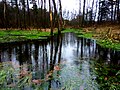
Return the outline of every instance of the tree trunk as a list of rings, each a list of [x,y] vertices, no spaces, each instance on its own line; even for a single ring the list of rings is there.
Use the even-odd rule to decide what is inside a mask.
[[[46,0],[44,0],[44,27],[46,31]]]
[[[43,0],[41,0],[41,16],[40,21],[41,19],[41,24],[40,31],[42,26],[43,28],[43,11],[42,13],[43,9],[42,11],[43,7]]]
[[[56,22],[57,20],[58,18],[56,5],[55,0],[52,0],[54,9],[54,15],[53,22],[54,28],[56,23],[57,23],[57,27],[58,26],[58,22]]]
[[[23,17],[24,27],[26,30],[26,22],[25,9],[25,0],[23,0]]]
[[[60,26],[59,24],[60,32],[63,27],[63,22],[62,13],[62,9],[61,0],[59,0],[59,18],[60,18],[59,22]]]
[[[113,20],[113,1],[111,1],[111,23]]]
[[[82,27],[84,25],[84,21],[85,13],[85,6],[86,0],[84,0],[83,9],[82,21]]]
[[[52,15],[51,4],[50,0],[49,1],[49,10],[50,22],[51,33],[51,37],[53,34],[53,19]]]
[[[31,25],[30,20],[30,13],[29,4],[29,0],[27,0],[27,10],[28,20],[28,24],[29,30]]]
[[[116,21],[116,17],[117,11],[117,2],[116,0],[115,5],[114,16],[114,21]]]
[[[79,29],[81,25],[81,0],[79,0]]]
[[[19,11],[18,4],[18,0],[15,0],[16,10],[17,10],[16,15],[17,18],[16,23],[18,29],[19,26]]]
[[[6,0],[4,0],[4,25],[7,31],[7,20],[6,15],[7,17],[6,12],[7,5],[6,4]]]
[[[93,20],[93,12],[94,4],[94,0],[93,0],[92,5],[91,13],[90,22],[94,21]]]

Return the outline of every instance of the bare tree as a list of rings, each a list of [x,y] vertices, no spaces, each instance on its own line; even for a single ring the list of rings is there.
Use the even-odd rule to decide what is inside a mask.
[[[94,4],[94,0],[92,1],[92,5],[91,14],[90,21],[94,20],[93,19],[93,12]]]
[[[22,2],[23,15],[24,20],[23,18],[24,26],[25,30],[26,28],[26,20],[25,9],[26,5],[25,4],[25,0],[21,0]]]
[[[28,26],[30,27],[31,26],[30,19],[30,13],[29,4],[29,0],[27,0],[27,10],[28,22]],[[30,29],[31,28],[29,28],[29,29]]]
[[[54,9],[54,13],[53,24],[55,28],[55,23],[57,23],[57,18],[58,18],[56,5],[55,0],[52,0]],[[58,26],[58,25],[57,24],[57,26]]]
[[[60,31],[63,27],[63,22],[62,13],[62,9],[61,0],[59,0],[59,19],[60,17],[59,23],[59,25]]]
[[[51,37],[53,34],[53,17],[51,8],[51,4],[50,0],[49,1],[49,11],[50,21],[51,33]]]
[[[84,21],[85,13],[85,6],[86,0],[84,0],[83,8],[83,12],[82,21],[82,27],[84,25]]]
[[[120,5],[119,7],[120,1],[119,0],[115,0],[117,1],[117,19],[120,23],[120,11],[119,13],[120,7],[119,9]]]
[[[79,29],[81,25],[81,16],[80,18],[81,14],[81,0],[79,0]]]
[[[97,9],[98,5],[98,0],[96,2],[96,11],[95,9],[94,13],[95,11],[94,22],[97,17],[95,16],[97,16],[97,12],[98,8]]]
[[[7,17],[6,13],[7,15],[6,11],[7,13],[6,9],[7,10],[6,0],[3,0],[4,4],[4,25],[6,28],[7,31],[7,20],[6,15]]]
[[[44,28],[46,29],[46,0],[44,0],[44,22],[43,20],[44,24]]]

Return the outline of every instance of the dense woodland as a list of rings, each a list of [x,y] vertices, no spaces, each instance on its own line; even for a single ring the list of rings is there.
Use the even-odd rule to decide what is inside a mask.
[[[29,29],[33,28],[37,29],[54,27],[58,27],[58,25],[73,26],[78,27],[86,25],[91,25],[91,24],[107,22],[113,23],[119,23],[120,21],[120,0],[91,0],[92,4],[92,6],[87,8],[88,0],[84,0],[84,4],[80,4],[83,2],[80,0],[79,1],[79,14],[77,15],[71,15],[72,19],[65,19],[61,17],[66,14],[66,15],[69,14],[69,11],[62,12],[63,10],[62,9],[61,0],[59,0],[56,4],[56,0],[49,0],[49,3],[48,0],[2,0],[0,3],[0,28],[8,29],[10,28]],[[81,9],[82,8],[84,9]]]

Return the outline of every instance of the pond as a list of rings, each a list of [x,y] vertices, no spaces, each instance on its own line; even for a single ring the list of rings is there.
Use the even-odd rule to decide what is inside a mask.
[[[108,76],[115,73],[115,75],[118,70],[119,72],[120,56],[120,52],[105,48],[103,48],[96,44],[96,41],[94,40],[77,37],[74,33],[66,33],[59,36],[54,36],[53,38],[52,36],[50,40],[40,40],[24,42],[9,43],[1,44],[0,47],[0,62],[3,62],[1,67],[0,68],[0,69],[5,70],[9,70],[10,68],[9,67],[12,67],[11,73],[9,72],[5,79],[6,82],[0,83],[0,85],[6,85],[2,88],[13,88],[18,90],[20,89],[29,90],[35,90],[33,89],[40,90],[100,90],[101,88],[101,80],[103,79],[104,81],[108,80]],[[24,77],[25,75],[30,77],[23,81],[17,80],[20,79],[20,76]],[[106,70],[105,74],[101,76],[101,70]],[[110,70],[109,69],[114,70],[116,71],[113,73],[114,72],[109,72]],[[107,66],[108,70],[105,68],[102,66]],[[28,85],[29,81],[30,79],[30,85],[29,83]],[[120,77],[118,77],[119,81]],[[6,69],[7,66],[8,68]],[[103,87],[104,88],[105,84]],[[105,85],[108,86],[110,85]],[[19,85],[19,89],[18,88]]]

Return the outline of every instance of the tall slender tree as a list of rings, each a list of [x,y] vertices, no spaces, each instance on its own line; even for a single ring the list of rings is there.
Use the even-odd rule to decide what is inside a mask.
[[[49,10],[50,22],[51,33],[51,37],[53,34],[53,17],[51,8],[51,4],[50,0],[49,1]]]
[[[55,24],[58,17],[57,14],[57,10],[55,0],[52,0],[54,9],[54,15],[53,24],[55,28]]]
[[[81,14],[81,0],[79,0],[79,29],[81,25],[81,16],[80,18]]]
[[[19,26],[19,11],[18,4],[18,0],[15,0],[16,12],[16,23],[17,27],[16,25],[17,29]]]
[[[119,7],[120,1],[119,0],[115,0],[117,1],[117,19],[120,23],[120,5]]]
[[[62,12],[62,7],[61,0],[59,0],[59,20],[60,18],[59,22],[60,26],[59,24],[60,31],[63,27],[63,23]]]
[[[46,0],[44,0],[44,27],[46,30]]]
[[[84,21],[85,13],[85,6],[86,0],[84,0],[83,9],[82,21],[82,27],[84,25]]]
[[[27,18],[28,22],[28,26],[30,27],[31,26],[30,17],[30,13],[29,4],[29,0],[27,0],[27,14],[28,20]],[[29,27],[29,29],[30,29],[30,28]]]
[[[40,21],[41,19],[40,23],[41,21],[41,26],[43,26],[43,0],[41,0],[41,16]],[[40,28],[41,30],[41,27]]]
[[[93,11],[94,7],[94,0],[92,2],[91,14],[90,20],[92,23],[93,17],[93,13],[94,9]]]
[[[8,25],[7,24],[7,14],[6,16],[7,12],[7,7],[6,0],[3,0],[4,4],[4,25],[7,31],[8,26],[7,28]]]

